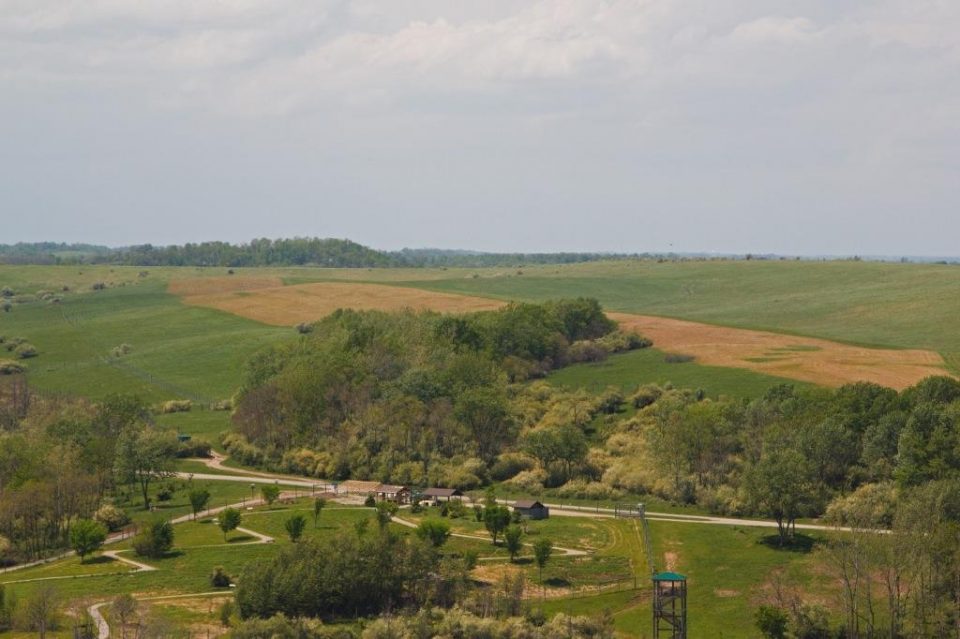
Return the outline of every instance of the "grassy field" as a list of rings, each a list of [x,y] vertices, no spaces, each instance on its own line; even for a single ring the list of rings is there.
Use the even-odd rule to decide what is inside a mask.
[[[379,282],[503,299],[538,300],[567,296],[595,295],[610,310],[678,317],[725,325],[817,336],[841,341],[897,348],[928,348],[942,353],[954,371],[960,371],[960,334],[951,328],[960,308],[960,268],[955,266],[838,262],[618,262],[505,269],[330,269],[312,268],[236,269],[236,277],[272,277],[289,284],[329,281]],[[230,397],[240,381],[243,363],[255,349],[290,334],[289,329],[271,327],[221,311],[189,306],[165,289],[171,279],[226,275],[226,269],[106,267],[0,266],[0,283],[28,296],[47,290],[63,296],[59,305],[40,300],[14,304],[12,312],[0,314],[0,335],[24,337],[38,348],[40,356],[28,361],[31,381],[38,389],[98,398],[113,392],[136,392],[151,401],[178,397],[209,401]],[[639,374],[652,379],[702,387],[710,393],[753,394],[770,381],[735,369],[704,368],[697,364],[658,366],[651,352],[589,372],[616,383],[622,365],[624,375]],[[110,351],[123,343],[132,346],[130,354],[113,358]],[[561,373],[573,384],[581,372]],[[105,282],[106,290],[91,291],[94,282]]]
[[[165,281],[148,278],[105,290],[68,293],[58,305],[39,301],[15,305],[12,311],[3,315],[0,330],[1,335],[23,337],[38,349],[39,356],[28,361],[30,383],[41,390],[99,398],[111,393],[136,393],[148,401],[175,398],[186,398],[207,402],[231,397],[239,383],[243,364],[257,348],[291,333],[222,312],[186,306],[176,297],[167,293]],[[112,349],[126,343],[133,348],[128,355],[113,357]]]
[[[618,387],[627,393],[635,391],[638,386],[649,383],[664,384],[671,383],[676,387],[702,389],[708,396],[757,397],[773,386],[784,383],[792,384],[798,387],[807,386],[804,382],[766,375],[742,369],[707,366],[691,362],[668,363],[665,359],[665,353],[655,348],[649,348],[611,356],[605,362],[578,364],[554,372],[547,378],[551,383],[568,388],[583,388],[592,392],[600,392],[609,386]]]
[[[523,268],[523,275],[504,269],[479,272],[477,277],[409,281],[408,285],[506,299],[540,300],[573,295],[588,295],[598,298],[606,307],[619,311],[690,319],[716,324],[817,336],[834,340],[880,346],[926,348],[943,353],[960,353],[960,334],[948,328],[960,311],[960,298],[956,294],[960,281],[960,267],[953,265],[917,265],[843,261],[823,262],[767,261],[645,262],[600,262],[579,265]]]

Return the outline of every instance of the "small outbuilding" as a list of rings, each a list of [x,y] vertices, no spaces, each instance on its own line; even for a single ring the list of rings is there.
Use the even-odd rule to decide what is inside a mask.
[[[409,503],[411,491],[407,486],[380,484],[375,490],[378,500],[385,501],[391,501],[400,504]]]
[[[549,508],[540,502],[535,500],[516,500],[513,505],[514,511],[531,520],[539,520],[549,518]]]
[[[463,494],[460,490],[453,488],[447,488],[431,487],[424,490],[421,496],[426,500],[432,501],[434,504],[439,505],[441,501],[462,500]]]

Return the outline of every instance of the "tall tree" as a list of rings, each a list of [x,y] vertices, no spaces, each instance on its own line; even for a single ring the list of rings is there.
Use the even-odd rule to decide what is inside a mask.
[[[149,426],[145,426],[122,435],[118,443],[116,462],[117,474],[125,481],[138,483],[142,495],[144,509],[149,509],[150,505],[149,490],[151,483],[157,479],[173,475],[173,464],[177,448],[175,433],[159,431]]]

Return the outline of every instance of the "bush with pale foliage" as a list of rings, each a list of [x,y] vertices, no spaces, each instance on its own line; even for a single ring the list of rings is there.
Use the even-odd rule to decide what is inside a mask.
[[[543,492],[544,484],[547,479],[547,473],[541,469],[536,469],[519,472],[516,476],[504,482],[504,485],[516,490],[533,495],[539,495]]]
[[[170,400],[160,404],[158,413],[166,414],[184,412],[189,412],[192,408],[192,400]]]
[[[111,504],[104,504],[95,512],[94,519],[105,526],[109,531],[114,532],[119,530],[130,522],[130,518],[126,512],[119,508]]]

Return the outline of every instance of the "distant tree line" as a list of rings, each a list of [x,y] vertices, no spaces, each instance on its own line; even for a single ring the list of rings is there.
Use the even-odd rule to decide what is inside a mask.
[[[47,242],[0,245],[0,263],[35,264],[60,264],[73,263],[112,264],[138,266],[207,266],[230,267],[295,266],[308,265],[343,268],[400,267],[452,267],[519,266],[527,264],[560,264],[612,259],[637,258],[637,255],[601,253],[490,253],[433,249],[404,249],[400,251],[379,251],[345,239],[298,238],[272,239],[261,238],[240,244],[216,241],[164,246],[148,244],[117,248],[84,244],[70,244]]]

